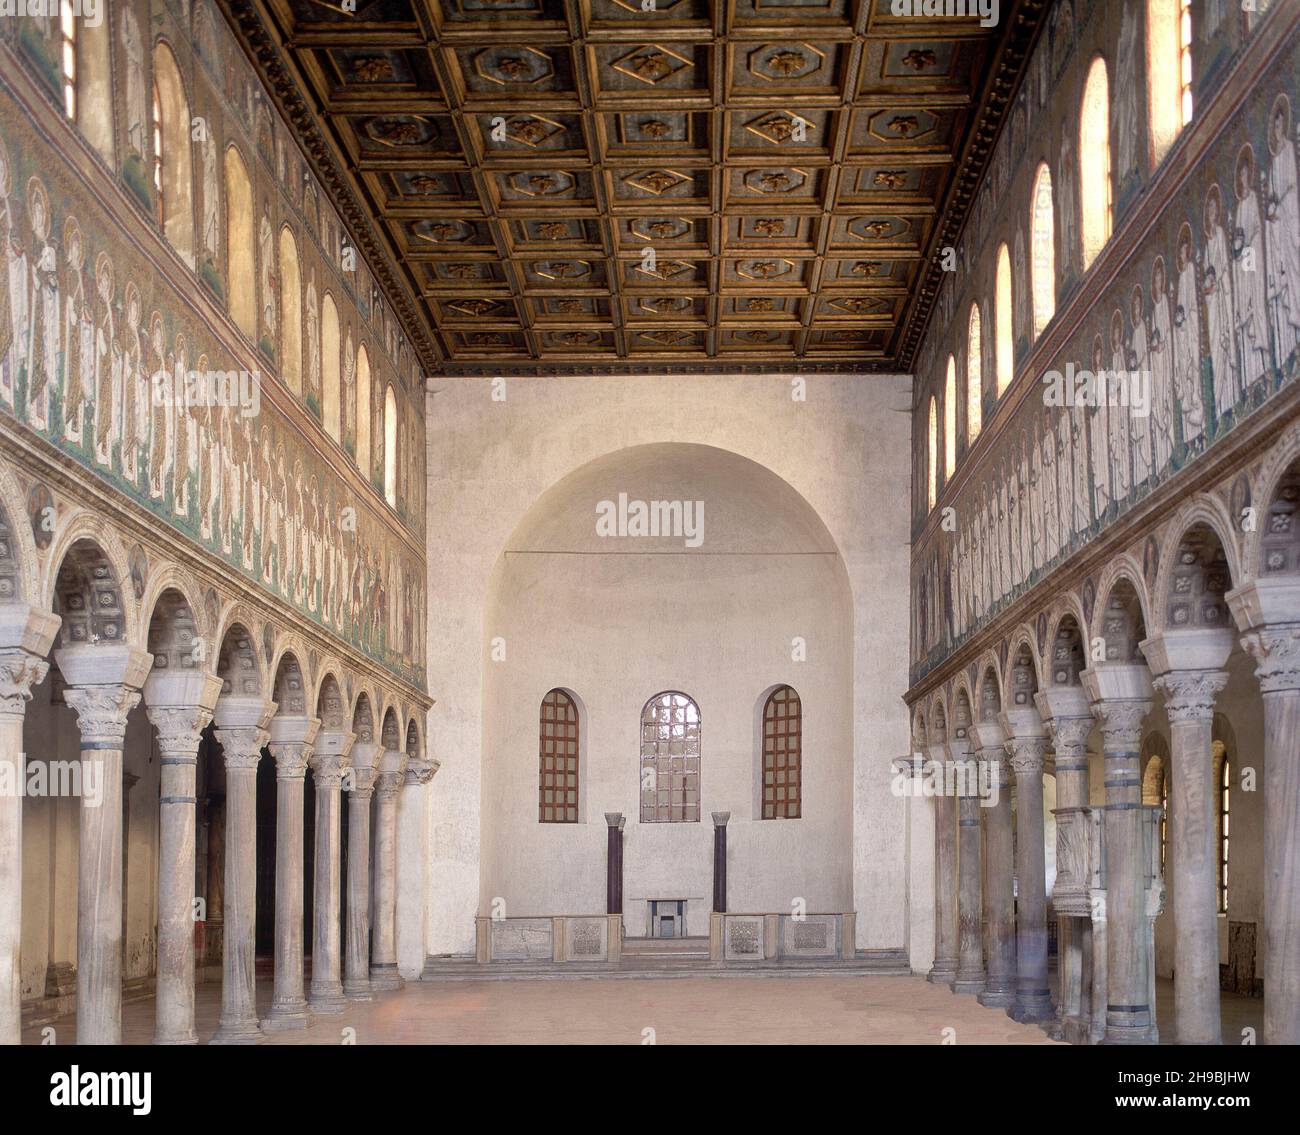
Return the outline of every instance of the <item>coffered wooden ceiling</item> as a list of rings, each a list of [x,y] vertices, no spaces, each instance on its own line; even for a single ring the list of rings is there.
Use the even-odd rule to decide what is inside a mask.
[[[1041,16],[1042,0],[1007,0],[998,27],[982,28],[976,19],[894,17],[888,0],[573,0],[358,0],[354,14],[332,0],[238,0],[227,5],[232,20],[380,272],[428,367],[444,373],[504,373],[546,367],[574,370],[662,370],[666,365],[908,370],[939,280],[938,249],[955,239]]]

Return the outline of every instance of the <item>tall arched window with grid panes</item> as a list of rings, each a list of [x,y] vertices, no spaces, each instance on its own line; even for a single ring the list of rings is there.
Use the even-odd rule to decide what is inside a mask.
[[[1052,181],[1049,166],[1044,162],[1038,166],[1031,197],[1031,260],[1030,264],[1033,334],[1035,339],[1049,323],[1055,312],[1056,286],[1054,212]]]
[[[61,81],[65,115],[76,122],[78,109],[77,38],[76,8],[72,0],[60,0],[60,57]]]
[[[371,443],[373,411],[371,385],[371,370],[368,351],[364,343],[357,348],[355,373],[356,393],[356,463],[366,481],[373,482],[374,474]]]
[[[159,218],[167,241],[188,264],[193,265],[195,220],[193,201],[193,183],[190,111],[179,68],[170,48],[164,43],[158,43],[154,53],[154,132],[155,190],[158,195]]]
[[[390,507],[397,509],[398,500],[399,439],[396,398],[393,387],[389,385],[385,390],[384,411],[384,437],[383,482],[385,498]]]
[[[995,353],[996,390],[999,398],[1010,385],[1014,372],[1013,288],[1010,257],[1007,245],[1004,241],[999,247],[996,260],[994,317],[995,325],[994,349]]]
[[[955,473],[957,450],[958,405],[957,392],[956,364],[954,358],[951,354],[948,358],[944,392],[944,483]]]
[[[781,685],[771,692],[765,702],[762,715],[761,780],[762,787],[761,814],[763,820],[801,817],[802,719],[801,701],[796,691],[788,685]]]
[[[967,402],[967,442],[972,445],[982,429],[982,333],[980,311],[977,303],[972,303],[969,313],[966,373]]]
[[[927,487],[927,509],[933,509],[937,501],[938,479],[938,428],[936,399],[932,395],[929,400],[927,423],[926,449],[927,459],[926,479]]]
[[[341,350],[339,317],[333,296],[327,292],[322,303],[321,332],[321,369],[323,421],[327,433],[338,443],[341,439]]]
[[[1106,65],[1103,57],[1097,56],[1090,66],[1080,106],[1079,184],[1080,188],[1082,246],[1082,265],[1087,269],[1109,239],[1112,227],[1112,191],[1111,182],[1109,89]]]
[[[700,817],[701,718],[697,703],[686,694],[676,691],[667,691],[654,695],[645,705],[641,714],[640,753],[640,822],[697,822]]]
[[[540,708],[539,737],[539,823],[579,823],[581,721],[577,705],[573,697],[563,689],[554,688],[543,697]]]
[[[1192,83],[1192,23],[1191,0],[1147,0],[1147,96],[1150,143],[1153,162],[1161,161],[1184,127],[1191,121],[1193,108]]]

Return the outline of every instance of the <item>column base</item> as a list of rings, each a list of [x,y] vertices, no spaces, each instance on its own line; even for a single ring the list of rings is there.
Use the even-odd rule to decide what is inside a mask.
[[[1006,978],[986,978],[985,988],[977,996],[978,1003],[987,1007],[1008,1009],[1015,1004],[1015,987],[1006,983]]]
[[[312,1012],[306,1000],[289,1002],[273,1003],[267,1018],[262,1020],[261,1027],[265,1032],[290,1031],[304,1029],[312,1022]]]
[[[961,994],[980,994],[985,990],[986,981],[983,972],[971,973],[963,973],[959,970],[951,986],[953,992]]]
[[[348,1001],[367,1001],[372,1000],[373,990],[370,977],[360,979],[352,979],[343,981],[342,991]]]
[[[244,1045],[259,1044],[265,1041],[266,1037],[256,1018],[247,1020],[220,1024],[218,1030],[209,1043],[213,1045]]]
[[[369,985],[371,989],[377,991],[388,991],[402,989],[405,983],[398,972],[396,963],[384,963],[371,966]]]
[[[348,1000],[344,995],[343,985],[337,983],[318,989],[312,989],[309,998],[309,1006],[312,1012],[318,1015],[333,1015],[342,1013],[347,1006]]]
[[[1055,1012],[1050,999],[1050,993],[1045,991],[1026,995],[1017,994],[1014,1005],[1007,1010],[1007,1016],[1020,1023],[1039,1024],[1055,1020]]]
[[[165,1036],[155,1035],[152,1044],[156,1046],[189,1046],[198,1044],[198,1039],[195,1032],[191,1031],[185,1034],[177,1034],[173,1036]]]
[[[1149,1045],[1157,1042],[1156,1032],[1149,1007],[1145,1006],[1108,1006],[1103,1037],[1101,1043],[1105,1045]]]
[[[951,986],[957,975],[957,959],[936,959],[926,979],[930,983]]]

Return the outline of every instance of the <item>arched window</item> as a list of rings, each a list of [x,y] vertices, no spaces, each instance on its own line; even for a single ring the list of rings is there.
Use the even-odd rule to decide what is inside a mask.
[[[321,331],[321,370],[324,425],[330,436],[337,442],[341,440],[340,407],[341,358],[340,329],[337,308],[330,294],[326,293],[322,306]]]
[[[932,395],[929,402],[927,429],[927,509],[934,509],[937,500],[938,476],[938,432],[936,400]]]
[[[1082,265],[1086,270],[1110,237],[1112,225],[1112,202],[1109,127],[1110,120],[1108,78],[1105,61],[1099,56],[1092,61],[1085,84],[1080,111],[1080,144],[1079,148],[1082,249]]]
[[[1004,241],[999,247],[997,256],[995,290],[995,355],[996,387],[999,398],[1011,383],[1014,370],[1014,344],[1012,280],[1010,256],[1007,245]]]
[[[396,510],[398,497],[398,489],[397,485],[399,462],[397,407],[392,385],[386,388],[384,406],[384,495],[389,505]]]
[[[539,823],[577,823],[579,819],[579,799],[580,721],[576,703],[565,691],[557,688],[548,692],[541,701],[539,733]]]
[[[1054,314],[1055,302],[1055,285],[1054,210],[1051,173],[1045,161],[1039,165],[1033,187],[1031,225],[1031,294],[1033,310],[1033,334],[1035,338],[1046,327]]]
[[[1225,914],[1228,910],[1229,813],[1230,808],[1231,770],[1226,747],[1222,741],[1216,739],[1211,746],[1218,787],[1217,827],[1218,843],[1218,863],[1217,880],[1218,911]]]
[[[281,229],[279,240],[281,361],[282,376],[291,390],[298,395],[302,395],[302,312],[301,283],[297,244],[292,232],[287,226]]]
[[[251,186],[244,161],[235,147],[231,146],[226,151],[224,159],[226,218],[226,240],[230,314],[239,328],[251,338],[256,334],[256,308],[257,278],[254,254],[254,219]]]
[[[1194,115],[1192,55],[1192,25],[1191,0],[1180,0],[1179,33],[1179,70],[1180,114],[1181,126],[1185,127],[1191,122]]]
[[[1191,43],[1192,35],[1191,0],[1147,0],[1147,72],[1149,127],[1152,154],[1155,164],[1161,161],[1183,128],[1191,121],[1193,108]]]
[[[79,29],[74,19],[69,23],[69,9],[75,15],[78,6],[70,0],[62,0],[61,7],[65,109],[83,135],[108,163],[114,162],[114,134],[112,80],[110,61],[111,20],[102,17],[94,27],[83,20]],[[68,48],[70,44],[76,49],[70,57]],[[74,86],[69,90],[70,80]]]
[[[698,822],[700,815],[700,776],[701,722],[698,707],[691,698],[681,692],[668,691],[654,695],[644,706],[641,717],[640,766],[641,799],[640,822]]]
[[[372,414],[371,375],[367,348],[362,344],[357,348],[356,365],[356,463],[367,482],[372,482],[374,474],[371,445]]]
[[[796,691],[788,685],[781,685],[769,695],[764,705],[762,729],[762,819],[801,818],[801,772],[802,728],[801,701]]]
[[[192,156],[189,107],[177,65],[170,49],[160,42],[154,52],[154,134],[155,188],[159,196],[159,215],[166,239],[188,264],[194,265],[194,226]]]
[[[968,343],[966,373],[967,395],[967,439],[969,445],[977,438],[982,428],[982,369],[981,360],[982,344],[981,321],[978,304],[972,303],[968,325]]]
[[[60,0],[60,37],[61,45],[60,58],[62,86],[65,114],[75,122],[77,118],[77,30],[73,0]]]
[[[948,359],[944,393],[944,483],[954,474],[956,463],[957,439],[957,396],[956,367],[954,358],[950,355]]]

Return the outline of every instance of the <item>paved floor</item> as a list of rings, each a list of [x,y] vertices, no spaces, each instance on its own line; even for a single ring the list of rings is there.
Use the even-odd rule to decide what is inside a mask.
[[[270,1036],[270,1044],[402,1043],[604,1044],[679,1043],[763,1044],[768,1043],[943,1043],[946,1029],[958,1044],[1052,1044],[1039,1028],[1015,1024],[1001,1011],[982,1007],[971,997],[957,997],[916,977],[772,977],[701,977],[579,981],[413,982],[400,992],[380,994],[370,1003],[355,1003],[342,1015],[318,1019],[307,1030]],[[153,1000],[148,998],[124,1006],[124,1041],[148,1044],[153,1032]],[[196,1007],[198,1035],[205,1043],[215,1030],[219,1013],[219,984],[213,982],[200,987]],[[73,1043],[76,1022],[70,1017],[53,1022],[55,1043]],[[258,1006],[264,1010],[270,1001],[270,981],[258,980]],[[39,1028],[24,1031],[24,1043],[41,1043]]]

